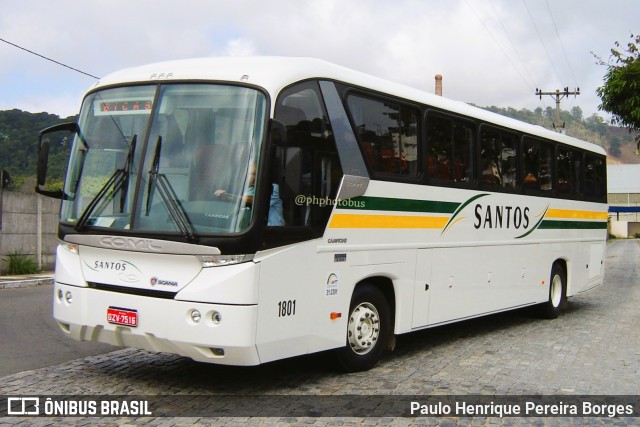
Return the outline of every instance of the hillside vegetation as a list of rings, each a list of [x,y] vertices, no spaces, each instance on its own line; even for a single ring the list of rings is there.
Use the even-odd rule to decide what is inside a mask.
[[[48,113],[32,113],[14,109],[0,112],[0,170],[8,171],[12,179],[8,190],[23,191],[34,191],[37,159],[37,139],[40,130],[58,123],[77,120],[76,116],[64,118]],[[561,111],[561,120],[565,125],[566,133],[571,136],[597,144],[605,148],[609,154],[611,163],[640,163],[640,156],[635,154],[635,145],[633,137],[627,130],[607,124],[601,117],[595,114],[585,118],[580,107],[574,107],[569,111]],[[550,107],[545,110],[538,108],[534,110],[492,107],[483,107],[490,111],[526,122],[552,129],[556,111]],[[65,168],[66,152],[70,147],[51,147],[50,170],[57,174]]]
[[[0,111],[0,170],[5,170],[10,174],[11,183],[7,189],[29,192],[34,190],[38,150],[38,135],[41,130],[56,124],[76,120],[75,116],[63,119],[56,115],[45,113],[31,113],[15,109],[13,110]],[[52,164],[51,168],[58,172],[66,167],[64,164],[66,157],[63,152],[69,149],[69,147],[51,147],[55,158],[59,159],[58,164]]]
[[[561,125],[563,124],[567,135],[602,146],[607,151],[609,158],[609,163],[640,163],[640,156],[636,155],[635,150],[636,144],[634,140],[634,135],[624,128],[613,126],[605,122],[597,113],[585,118],[580,107],[573,107],[571,111],[561,110],[560,115]],[[503,108],[492,106],[482,108],[496,113],[550,129],[554,129],[554,123],[556,116],[555,109],[550,107],[545,110],[537,108],[533,111],[525,109],[518,110],[511,108]]]

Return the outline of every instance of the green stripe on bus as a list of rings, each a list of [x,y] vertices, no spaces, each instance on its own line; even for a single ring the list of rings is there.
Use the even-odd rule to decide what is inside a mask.
[[[362,196],[351,199],[354,203],[344,204],[345,205],[338,204],[338,209],[366,210],[377,211],[412,212],[437,213],[453,213],[461,203],[449,202],[421,200],[392,198],[370,197]]]
[[[607,223],[605,222],[573,221],[565,221],[545,220],[540,225],[539,229],[607,229]]]

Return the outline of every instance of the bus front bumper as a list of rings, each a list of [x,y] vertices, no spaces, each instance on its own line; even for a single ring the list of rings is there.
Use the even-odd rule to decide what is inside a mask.
[[[54,287],[53,315],[62,331],[71,338],[81,341],[97,341],[117,346],[138,348],[156,352],[167,352],[189,357],[197,361],[210,363],[245,366],[261,364],[255,343],[258,305],[230,305],[189,302],[104,291],[90,288],[72,286],[56,283]],[[127,313],[136,320],[128,322],[136,324],[127,326],[111,323],[117,320],[107,314],[112,312]]]

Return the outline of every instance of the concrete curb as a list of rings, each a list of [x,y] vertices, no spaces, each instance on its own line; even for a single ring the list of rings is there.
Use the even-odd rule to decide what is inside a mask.
[[[42,275],[19,276],[10,276],[0,277],[0,289],[21,288],[26,288],[31,287],[53,285],[54,281],[54,277],[53,274],[40,274]]]

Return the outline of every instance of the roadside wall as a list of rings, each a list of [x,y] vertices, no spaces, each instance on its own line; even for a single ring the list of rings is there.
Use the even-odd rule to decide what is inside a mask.
[[[17,252],[21,254],[33,256],[42,270],[52,270],[55,262],[55,252],[57,244],[57,230],[60,200],[51,198],[36,194],[24,193],[9,191],[2,191],[2,199],[0,241],[0,275],[5,273],[7,265],[7,255]]]
[[[640,234],[640,222],[620,221],[610,221],[610,233],[618,238],[633,238],[636,234]]]

